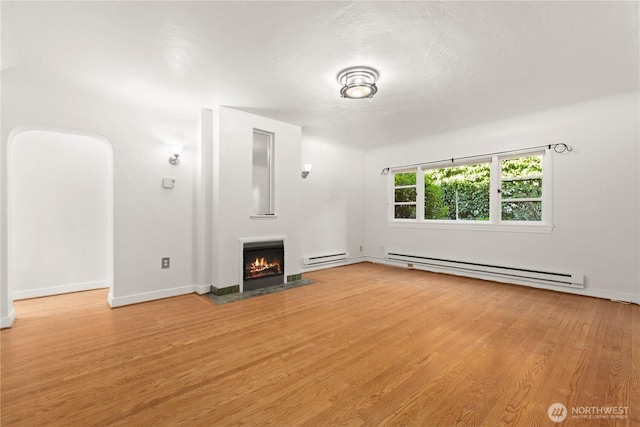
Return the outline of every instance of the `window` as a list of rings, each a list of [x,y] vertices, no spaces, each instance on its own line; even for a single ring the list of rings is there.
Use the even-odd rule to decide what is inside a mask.
[[[484,224],[493,230],[502,225],[511,229],[516,225],[525,231],[551,231],[550,211],[551,207],[550,186],[551,156],[544,152],[531,152],[517,155],[480,158],[472,163],[451,163],[432,166],[422,165],[414,168],[392,171],[392,193],[393,201],[390,216],[392,223],[420,224],[424,226],[453,226],[465,224],[477,224],[473,227],[480,227]],[[421,184],[416,177],[423,177]]]
[[[274,188],[273,181],[274,173],[273,168],[274,164],[273,160],[274,156],[274,134],[259,130],[254,129],[253,134],[252,184],[252,214],[260,216],[263,215],[274,215]]]
[[[489,221],[490,211],[490,163],[475,164],[431,169],[424,170],[424,220],[474,220]]]
[[[402,172],[393,174],[394,180],[394,218],[399,219],[416,219],[417,209],[417,197],[416,172]]]
[[[501,220],[506,221],[542,221],[542,155],[514,158],[501,160],[500,188],[501,202]]]

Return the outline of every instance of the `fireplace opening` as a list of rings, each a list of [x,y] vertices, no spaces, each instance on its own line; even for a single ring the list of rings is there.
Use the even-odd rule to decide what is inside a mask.
[[[246,291],[284,283],[284,243],[281,241],[270,241],[268,242],[253,242],[244,244],[243,253],[243,290]]]
[[[247,266],[245,266],[245,280],[250,279],[255,279],[280,274],[282,273],[281,268],[280,261],[271,257],[257,256],[253,262],[250,259]]]

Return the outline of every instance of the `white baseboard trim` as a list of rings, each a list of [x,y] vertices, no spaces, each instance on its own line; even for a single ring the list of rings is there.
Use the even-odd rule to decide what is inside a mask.
[[[14,308],[11,308],[11,311],[8,316],[0,318],[0,329],[11,328],[16,318],[16,313]]]
[[[197,293],[201,295],[204,294],[211,292],[211,284],[201,285],[194,285],[196,284],[192,285],[195,293]]]
[[[89,282],[42,288],[26,290],[16,291],[12,293],[14,301],[19,300],[49,296],[58,295],[68,293],[85,291],[106,288],[110,287],[108,281],[95,281],[93,282]]]
[[[341,266],[359,263],[368,261],[367,257],[361,256],[357,257],[352,257],[347,260],[334,262],[323,264],[307,267],[303,267],[301,271],[302,273],[320,270]]]
[[[210,292],[210,285],[188,285],[185,286],[161,290],[130,295],[119,297],[113,297],[111,291],[108,296],[108,302],[112,308],[152,301],[172,297],[194,293],[202,294]]]
[[[587,288],[581,289],[533,283],[524,281],[510,280],[480,273],[470,273],[456,272],[446,269],[442,269],[432,266],[427,266],[415,265],[412,269],[439,273],[456,275],[481,279],[496,282],[525,286],[579,295],[640,304],[640,295],[600,289],[593,289]],[[366,257],[367,262],[382,264],[402,268],[409,268],[403,263],[393,262],[382,258]]]

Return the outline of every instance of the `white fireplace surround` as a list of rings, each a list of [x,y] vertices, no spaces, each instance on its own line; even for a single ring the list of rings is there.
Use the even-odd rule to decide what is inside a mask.
[[[285,260],[287,256],[287,237],[282,235],[250,237],[239,238],[238,251],[238,282],[240,286],[240,292],[244,292],[244,272],[243,251],[246,243],[255,243],[275,241],[282,241],[283,243],[285,254]],[[286,283],[286,278],[290,275],[288,272],[288,263],[285,261],[285,266],[284,277]]]

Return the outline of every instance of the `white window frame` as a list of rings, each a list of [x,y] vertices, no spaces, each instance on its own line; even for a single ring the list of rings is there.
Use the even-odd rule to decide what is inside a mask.
[[[552,150],[547,149],[539,150],[525,150],[509,154],[504,156],[494,155],[490,157],[482,156],[462,162],[449,162],[437,164],[419,165],[409,168],[390,169],[388,184],[388,223],[389,227],[413,228],[451,229],[456,230],[493,231],[543,233],[551,233],[553,229],[552,218],[552,187],[553,159]],[[419,185],[420,177],[424,175],[424,170],[438,168],[476,164],[490,161],[490,221],[452,220],[424,220],[424,185]],[[501,169],[501,161],[507,159],[533,156],[542,155],[542,210],[541,221],[524,221],[502,220],[502,195],[500,191],[502,182]],[[416,207],[416,219],[394,219],[395,211],[394,174],[416,171],[416,188],[417,192]]]
[[[534,178],[538,178],[542,179],[542,197],[537,198],[503,199],[503,195],[501,191],[497,191],[498,195],[497,210],[496,215],[500,224],[512,224],[516,223],[526,225],[551,224],[551,210],[548,206],[551,202],[551,198],[547,197],[551,190],[550,179],[550,168],[546,167],[552,157],[551,153],[547,150],[521,154],[497,157],[498,169],[498,189],[501,189],[503,181],[514,181]],[[507,200],[519,202],[534,201],[540,201],[542,204],[541,221],[518,221],[502,220],[502,203]],[[525,176],[514,178],[502,178],[501,161],[510,159],[534,156],[542,156],[542,174]]]
[[[419,175],[414,167],[410,169],[400,169],[396,170],[391,173],[391,185],[390,192],[391,216],[394,221],[405,222],[415,222],[420,216],[421,209],[418,200],[421,200],[420,192],[424,193],[424,188],[420,189],[421,186],[418,185],[419,179],[418,181]],[[416,188],[416,202],[395,202],[395,189]],[[395,207],[403,205],[416,205],[416,219],[408,218],[395,218]],[[416,183],[412,185],[395,186],[395,174],[416,173]],[[423,212],[424,207],[422,207]]]

